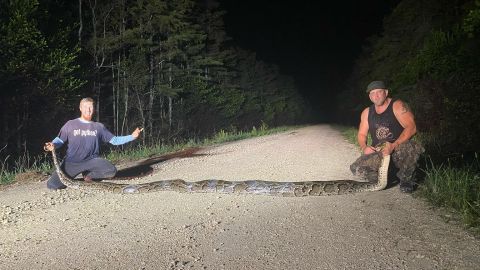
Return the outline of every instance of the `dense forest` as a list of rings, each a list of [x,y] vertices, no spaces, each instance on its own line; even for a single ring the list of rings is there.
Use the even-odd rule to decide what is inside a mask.
[[[351,75],[341,90],[337,115],[342,122],[357,123],[360,111],[370,103],[364,89],[371,80],[383,80],[387,82],[393,97],[407,101],[415,114],[421,141],[426,147],[429,156],[439,160],[459,157],[463,162],[465,157],[472,157],[480,151],[480,113],[478,102],[480,102],[480,0],[403,0],[396,6],[391,14],[384,18],[383,32],[376,36],[370,37],[361,54],[356,61]]]
[[[298,93],[293,77],[281,74],[277,66],[257,59],[255,53],[237,47],[226,34],[223,21],[224,12],[214,0],[201,1],[117,0],[110,1],[94,0],[62,1],[45,0],[0,1],[0,100],[1,120],[0,157],[39,153],[45,141],[51,140],[66,121],[79,116],[78,107],[80,98],[90,96],[96,100],[96,121],[101,121],[114,133],[121,135],[130,134],[137,126],[145,128],[141,143],[146,144],[164,142],[181,138],[198,138],[223,129],[245,129],[264,124],[273,126],[297,123],[309,115],[308,105]]]

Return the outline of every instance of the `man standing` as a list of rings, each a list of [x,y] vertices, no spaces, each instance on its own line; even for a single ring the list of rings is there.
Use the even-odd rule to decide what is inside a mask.
[[[94,113],[94,101],[90,98],[83,98],[80,102],[79,108],[81,113],[79,118],[68,121],[61,129],[57,137],[51,142],[45,143],[44,150],[51,151],[60,147],[67,142],[68,146],[66,156],[62,165],[64,171],[68,176],[73,178],[82,172],[84,181],[92,181],[92,179],[100,179],[113,177],[117,171],[114,165],[107,160],[99,157],[100,146],[101,142],[108,143],[115,145],[121,145],[134,140],[138,137],[143,129],[136,128],[132,134],[127,136],[115,136],[100,123],[92,121],[92,117]],[[47,187],[52,190],[67,188],[61,182],[57,173],[53,172],[47,183]]]
[[[367,92],[372,103],[370,107],[365,108],[361,114],[361,118],[358,133],[358,142],[364,155],[376,152],[379,145],[384,144],[382,150],[382,155],[389,155],[391,154],[394,164],[398,169],[397,175],[400,181],[400,191],[408,193],[413,192],[415,185],[413,177],[417,162],[420,155],[424,150],[422,146],[410,139],[416,134],[416,126],[413,114],[405,103],[400,100],[394,100],[388,97],[388,90],[383,81],[372,81],[367,87]],[[372,145],[367,145],[367,138],[369,132],[372,139]]]

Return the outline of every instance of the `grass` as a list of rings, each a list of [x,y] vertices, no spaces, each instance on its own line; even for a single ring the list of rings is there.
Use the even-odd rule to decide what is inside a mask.
[[[143,145],[139,145],[131,147],[124,149],[113,149],[104,157],[114,163],[126,160],[136,160],[152,156],[153,155],[159,155],[174,152],[186,148],[196,146],[192,141],[181,144],[174,144],[170,145],[166,144],[154,144],[149,146]]]
[[[149,157],[153,155],[160,155],[177,151],[183,149],[193,147],[202,147],[217,144],[249,138],[273,134],[293,129],[299,128],[299,126],[286,126],[273,128],[269,128],[264,122],[260,127],[254,127],[249,131],[238,131],[233,127],[229,130],[221,130],[211,137],[201,140],[196,140],[192,139],[186,140],[182,143],[170,144],[163,144],[159,143],[148,146],[143,145],[139,145],[131,147],[113,149],[106,154],[106,158],[114,163],[117,163],[124,160],[136,160]],[[53,170],[53,164],[50,159],[50,154],[32,158],[26,153],[17,159],[12,166],[7,166],[10,157],[6,156],[3,160],[0,160],[0,184],[7,184],[13,182],[17,174],[29,171],[37,171],[49,173]]]
[[[18,174],[30,171],[44,172],[45,173],[50,172],[54,169],[52,163],[46,160],[46,155],[34,157],[33,158],[25,152],[22,156],[18,157],[14,162],[14,164],[9,166],[9,160],[10,156],[8,155],[0,161],[0,184],[8,184],[14,182],[15,176]]]
[[[358,141],[357,138],[358,133],[358,129],[354,128],[355,127],[350,127],[338,125],[336,125],[333,127],[340,131],[343,136],[350,142],[354,144],[358,147],[359,147]],[[367,140],[368,145],[369,144],[371,144],[371,139],[369,134]]]
[[[429,162],[424,170],[425,176],[425,180],[419,190],[419,194],[435,205],[452,209],[458,212],[464,224],[470,227],[480,228],[480,161],[477,156],[474,161],[459,168],[451,166],[447,163],[438,165]]]
[[[0,184],[5,184],[13,182],[14,178],[15,178],[16,172],[8,169],[7,162],[9,158],[9,156],[7,156],[1,161],[0,162]]]
[[[456,213],[460,218],[465,226],[470,227],[475,234],[480,236],[480,159],[476,154],[474,160],[470,159],[464,158],[462,162],[455,161],[455,165],[448,161],[445,163],[434,162],[427,152],[426,157],[429,162],[422,163],[420,169],[423,173],[425,179],[420,179],[420,185],[418,190],[415,194],[427,200],[433,205],[437,207],[443,207]],[[336,127],[348,141],[357,145],[357,129],[352,127],[336,126]],[[430,138],[424,134],[419,134],[415,139],[421,142]],[[459,163],[464,165],[458,167]]]
[[[270,128],[263,122],[259,128],[254,127],[249,131],[238,131],[232,127],[230,131],[222,129],[210,138],[206,138],[202,140],[189,139],[182,143],[170,144],[163,144],[159,143],[148,146],[141,145],[123,150],[113,150],[107,154],[106,158],[115,163],[124,160],[135,160],[157,155],[174,152],[183,149],[193,147],[203,147],[228,142],[278,133],[292,129],[299,128],[299,126],[285,126],[273,128]]]
[[[290,127],[285,126],[273,128],[269,128],[266,124],[262,122],[262,125],[258,129],[254,126],[251,131],[236,131],[234,128],[230,131],[220,130],[213,138],[204,140],[202,144],[205,145],[210,145],[239,140],[255,137],[263,136],[278,133],[297,128],[300,126],[288,126]]]

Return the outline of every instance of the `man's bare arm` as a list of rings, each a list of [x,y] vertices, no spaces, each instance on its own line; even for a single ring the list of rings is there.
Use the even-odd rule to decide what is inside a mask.
[[[360,122],[358,130],[357,139],[358,143],[364,154],[369,154],[375,152],[375,150],[371,147],[367,145],[368,132],[369,128],[368,120],[369,108],[367,108],[362,111],[361,116]]]
[[[393,105],[393,111],[396,118],[404,129],[395,142],[386,144],[388,145],[384,149],[384,155],[389,154],[399,145],[405,142],[411,138],[416,134],[416,126],[413,114],[407,104],[397,99]]]

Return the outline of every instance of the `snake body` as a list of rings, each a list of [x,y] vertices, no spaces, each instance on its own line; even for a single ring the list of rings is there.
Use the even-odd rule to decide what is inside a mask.
[[[374,162],[379,171],[373,174],[377,177],[373,181],[365,182],[350,180],[317,181],[289,182],[259,181],[261,180],[241,181],[205,180],[194,182],[188,182],[181,179],[165,180],[139,184],[120,184],[109,182],[95,182],[76,181],[65,175],[60,166],[56,156],[55,149],[52,153],[55,168],[61,182],[69,188],[79,189],[87,192],[92,191],[97,191],[119,193],[141,193],[163,191],[194,192],[210,192],[240,194],[261,194],[283,196],[292,196],[296,197],[309,196],[337,195],[368,191],[376,191],[384,189],[387,185],[388,167],[390,159],[390,155],[382,157],[379,153],[374,156],[364,160],[360,159],[360,163],[365,162]],[[354,168],[351,167],[352,171],[361,172],[362,164],[353,164]]]

